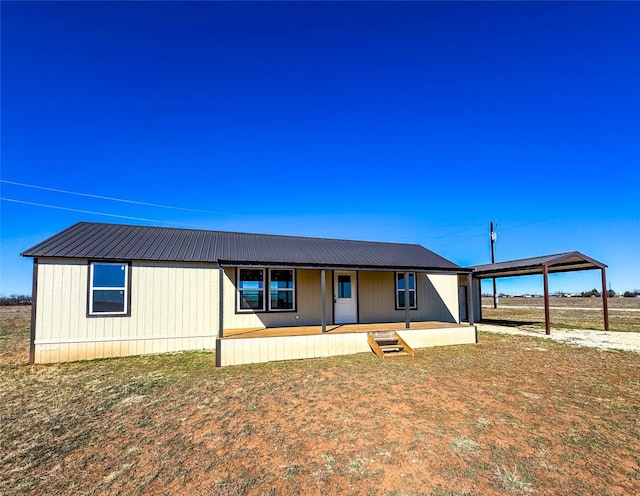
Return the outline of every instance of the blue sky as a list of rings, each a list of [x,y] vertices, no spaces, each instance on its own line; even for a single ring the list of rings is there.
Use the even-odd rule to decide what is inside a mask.
[[[18,257],[21,251],[80,220],[418,243],[464,266],[490,262],[489,221],[497,222],[496,261],[577,250],[609,265],[608,280],[616,291],[640,288],[640,3],[412,2],[258,2],[139,2],[2,2],[1,150],[1,294],[31,293],[31,260]],[[550,291],[576,291],[601,286],[598,271],[551,276]],[[542,292],[540,277],[498,281],[500,292]],[[41,189],[14,183],[135,201],[131,203]],[[183,208],[163,208],[142,203]]]

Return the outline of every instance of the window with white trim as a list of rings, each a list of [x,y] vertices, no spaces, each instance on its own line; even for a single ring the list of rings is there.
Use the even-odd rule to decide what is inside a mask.
[[[253,269],[237,268],[237,312],[295,311],[295,275],[292,269]]]
[[[89,295],[89,315],[128,315],[129,311],[129,263],[114,263],[90,262]]]
[[[269,310],[273,311],[294,310],[294,277],[293,270],[273,269],[269,271],[270,283],[269,282],[270,291]]]
[[[405,272],[395,272],[396,292],[396,309],[405,309]],[[417,309],[416,290],[416,276],[415,272],[408,272],[408,286],[410,309]]]

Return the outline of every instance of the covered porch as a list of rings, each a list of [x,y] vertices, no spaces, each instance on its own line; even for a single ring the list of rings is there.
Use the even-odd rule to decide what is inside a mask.
[[[410,322],[408,329],[405,322],[380,323],[360,324],[336,324],[326,325],[325,331],[321,325],[311,326],[293,326],[266,328],[256,328],[248,329],[244,328],[232,329],[224,329],[224,339],[262,338],[267,337],[298,336],[306,336],[319,335],[324,333],[333,334],[365,333],[378,331],[395,330],[420,330],[439,329],[463,327],[468,328],[468,324],[460,324],[431,321],[426,321],[422,322]]]
[[[370,332],[394,330],[413,349],[453,345],[477,343],[477,328],[473,325],[430,321],[410,322],[408,329],[405,322],[363,324],[325,325],[325,333],[322,325],[244,329],[225,329],[224,337],[216,339],[216,366],[223,366],[286,360],[335,356],[360,353],[372,353],[368,338]]]

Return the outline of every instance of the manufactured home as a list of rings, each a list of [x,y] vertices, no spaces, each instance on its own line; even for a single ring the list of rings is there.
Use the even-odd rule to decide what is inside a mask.
[[[420,245],[272,235],[80,222],[23,252],[22,256],[33,258],[33,299],[30,356],[31,364],[190,350],[215,350],[217,366],[355,353],[372,351],[371,334],[394,332],[410,348],[476,343],[478,334],[473,324],[474,304],[479,305],[479,296],[472,297],[472,269],[463,268]]]

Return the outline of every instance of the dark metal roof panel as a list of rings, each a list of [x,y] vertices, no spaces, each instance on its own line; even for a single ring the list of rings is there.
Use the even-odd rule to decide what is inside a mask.
[[[557,272],[563,272],[581,270],[588,270],[600,268],[606,268],[606,265],[577,251],[521,259],[482,265],[474,267],[474,276],[479,278],[500,277],[506,277],[539,274],[543,273],[543,268],[545,265],[550,273]]]
[[[451,271],[468,271],[450,261],[419,245],[256,234],[111,224],[80,222],[27,250],[21,255],[31,257],[63,257],[97,259],[246,263],[255,263],[318,266],[370,267],[432,269]]]

